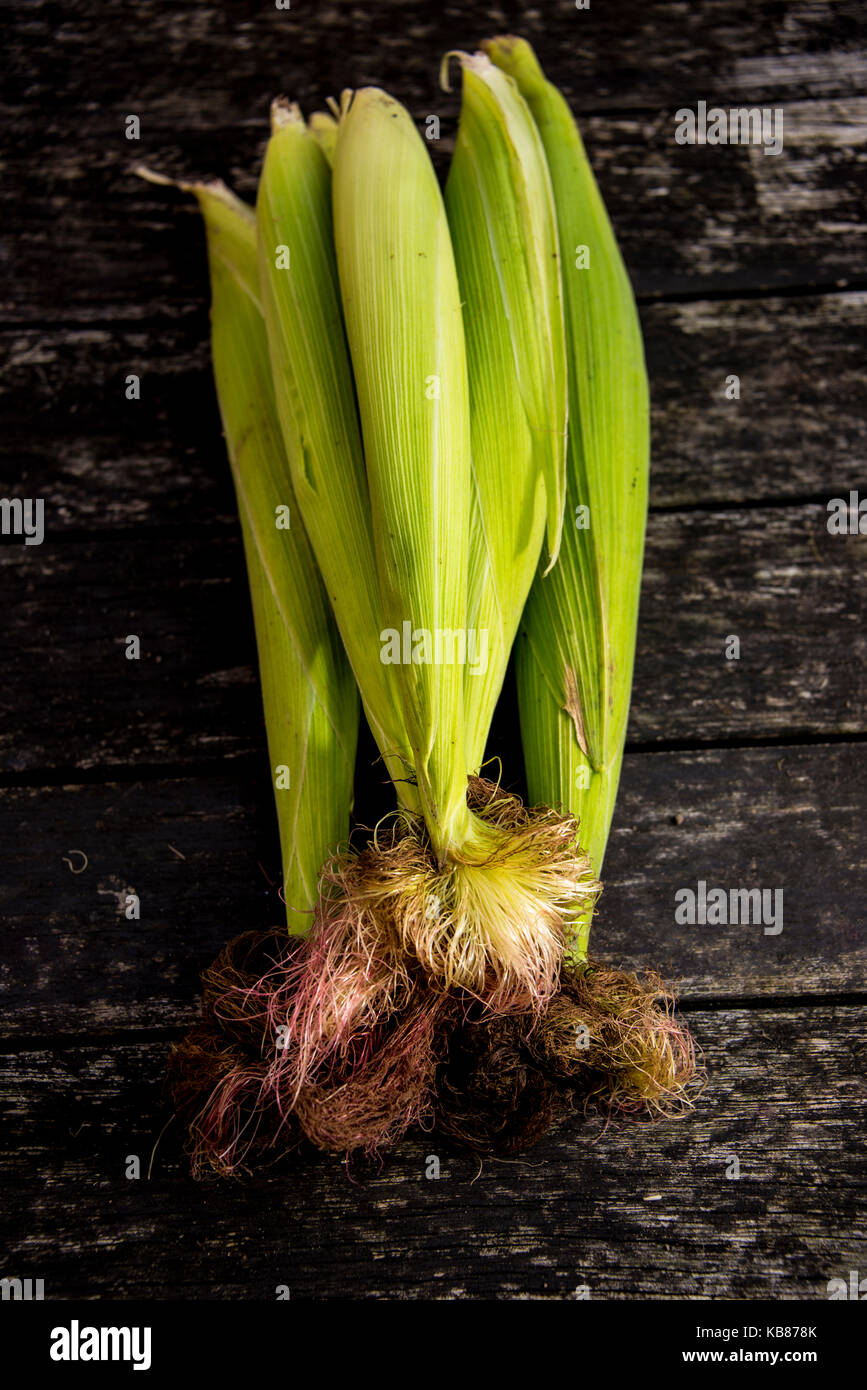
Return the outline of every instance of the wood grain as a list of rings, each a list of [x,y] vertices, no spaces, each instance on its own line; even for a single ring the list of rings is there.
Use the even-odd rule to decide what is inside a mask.
[[[825,1299],[828,1280],[864,1268],[864,815],[867,793],[864,537],[830,537],[824,503],[867,486],[863,384],[867,28],[860,0],[627,0],[578,12],[571,0],[484,10],[410,0],[302,5],[124,0],[3,0],[2,154],[7,196],[0,236],[0,495],[46,499],[44,546],[0,545],[0,803],[3,1051],[0,1066],[3,1273],[46,1278],[46,1297],[272,1300],[280,1283],[296,1298],[570,1299],[586,1283],[592,1298]],[[436,87],[439,54],[505,28],[526,34],[574,107],[640,299],[653,395],[654,485],[630,740],[593,943],[602,959],[675,977],[710,1078],[691,1118],[654,1129],[567,1122],[524,1160],[477,1169],[429,1135],[410,1139],[372,1171],[305,1154],[247,1183],[199,1187],[191,1182],[163,1090],[167,1047],[197,1015],[198,973],[232,934],[280,920],[278,850],[235,508],[209,373],[206,269],[200,220],[187,200],[131,176],[137,160],[178,175],[221,175],[251,198],[266,139],[269,98],[284,90],[310,111],[348,83],[379,82],[443,128],[430,153],[443,174],[453,143],[459,96]],[[783,107],[785,150],[676,145],[675,111],[698,103]],[[678,925],[674,894],[697,885],[783,890],[784,927]],[[368,736],[360,752],[357,815],[371,824],[391,801]],[[513,695],[508,688],[491,736],[508,784],[522,790]],[[159,1137],[151,1181],[124,1178],[127,1154],[147,1160]],[[124,659],[123,637],[142,635],[142,661]],[[122,396],[128,372],[142,375],[141,402]],[[124,139],[127,114],[141,116],[141,141]],[[427,1154],[441,1155],[442,1178],[425,1180]],[[724,659],[727,636],[741,638],[740,661]],[[140,895],[141,919],[124,916],[128,893]],[[740,400],[724,398],[727,376],[740,377]]]
[[[292,1298],[415,1299],[571,1299],[584,1284],[593,1299],[823,1299],[830,1279],[864,1267],[864,1179],[859,1123],[863,1116],[863,1067],[867,1014],[858,1008],[818,1007],[810,1009],[692,1011],[688,1019],[703,1050],[710,1083],[692,1117],[654,1129],[601,1127],[570,1120],[522,1160],[485,1167],[449,1153],[434,1135],[408,1142],[378,1170],[357,1172],[350,1183],[339,1160],[300,1157],[269,1178],[204,1188],[186,1178],[172,1127],[158,1142],[151,1182],[124,1178],[126,1155],[139,1154],[146,1174],[152,1148],[168,1118],[160,1081],[167,1044],[126,1040],[54,1051],[27,1049],[3,1058],[0,1093],[10,1113],[4,1136],[6,1264],[46,1280],[46,1298],[275,1299],[277,1284],[288,1284]],[[429,1154],[441,1157],[440,1179],[424,1178]],[[726,1178],[738,1158],[740,1179]]]
[[[785,145],[779,157],[752,146],[676,144],[674,107],[651,114],[590,117],[581,123],[588,150],[638,294],[652,296],[843,286],[864,276],[863,150],[867,134],[867,96],[788,103],[785,109]],[[45,321],[81,324],[140,321],[168,311],[180,316],[200,310],[204,273],[198,215],[175,192],[145,184],[130,172],[139,161],[182,178],[219,176],[252,199],[268,126],[264,118],[252,127],[227,126],[218,120],[204,132],[181,124],[150,124],[140,142],[125,141],[121,114],[102,107],[64,113],[62,125],[39,127],[48,149],[34,147],[32,121],[9,137],[5,176],[18,193],[5,218],[2,251],[16,270],[0,287],[0,318],[12,324]],[[454,129],[432,151],[444,173]],[[692,86],[675,106],[694,102]]]
[[[204,129],[217,111],[236,124],[264,116],[272,82],[309,107],[347,86],[380,83],[414,95],[426,109],[439,110],[442,99],[437,83],[439,59],[447,49],[475,47],[481,39],[509,27],[534,43],[551,76],[582,111],[679,103],[685,89],[712,102],[775,101],[866,92],[864,13],[857,0],[699,0],[648,4],[632,0],[577,11],[573,0],[476,9],[455,2],[432,7],[423,0],[394,0],[373,4],[295,4],[286,12],[253,0],[237,0],[229,7],[206,0],[186,7],[157,0],[139,0],[133,11],[121,0],[102,0],[97,8],[82,0],[67,0],[60,12],[50,0],[31,0],[24,11],[11,0],[3,0],[8,60],[6,100],[21,109],[92,103],[94,66],[98,54],[99,94],[117,112],[140,108],[168,123],[191,122]]]
[[[719,506],[843,495],[860,484],[867,494],[867,423],[861,400],[863,343],[867,329],[867,292],[846,292],[827,295],[643,305],[642,316],[652,400],[652,506]],[[0,332],[0,405],[6,421],[0,451],[0,481],[5,495],[45,497],[55,539],[70,529],[104,533],[169,524],[200,530],[211,521],[231,522],[235,509],[210,371],[207,314],[208,291],[203,283],[200,311],[189,318],[133,327],[21,327]],[[124,380],[130,371],[141,377],[141,401],[127,401]],[[740,399],[726,398],[727,379],[738,376]]]
[[[255,754],[264,746],[253,636],[241,547],[235,529],[208,528],[198,536],[193,506],[189,527],[158,538],[132,529],[110,544],[89,538],[54,545],[49,511],[43,545],[8,544],[0,549],[0,572],[8,609],[3,640],[7,676],[0,688],[0,768],[15,775],[52,767],[126,767],[138,763],[180,766]],[[863,587],[858,583],[867,537],[829,535],[825,507],[814,506],[658,513],[649,522],[630,740],[639,745],[673,741],[864,733],[867,704],[867,633]],[[130,634],[141,637],[141,659],[127,660],[124,639]],[[725,658],[729,636],[740,640],[740,659]]]
[[[0,794],[0,833],[7,864],[0,903],[5,926],[4,970],[0,988],[6,1034],[37,1036],[179,1026],[196,1018],[199,974],[229,937],[245,929],[269,926],[281,919],[279,856],[264,757],[259,778],[224,777],[3,790]],[[867,789],[867,750],[861,745],[628,755],[605,874],[607,887],[594,928],[593,949],[603,959],[631,968],[658,967],[690,999],[733,999],[863,991],[862,905],[867,895],[861,828]],[[757,923],[723,926],[676,924],[676,893],[703,880],[711,887],[783,889],[783,930],[774,936]],[[129,893],[140,897],[140,921],[125,918]]]

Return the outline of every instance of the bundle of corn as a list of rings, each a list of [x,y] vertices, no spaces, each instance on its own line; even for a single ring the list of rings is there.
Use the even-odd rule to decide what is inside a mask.
[[[486,1013],[539,1012],[555,994],[570,927],[598,890],[578,845],[575,818],[546,811],[530,816],[517,800],[476,778],[512,642],[541,549],[546,511],[551,548],[559,542],[565,464],[565,367],[553,204],[540,145],[515,87],[485,61],[490,80],[518,110],[526,145],[510,175],[502,98],[490,100],[476,112],[478,135],[502,156],[472,169],[457,159],[452,186],[467,188],[456,266],[446,211],[428,154],[406,110],[378,88],[343,94],[336,133],[326,122],[332,159],[333,243],[327,198],[329,159],[294,109],[278,104],[258,198],[260,276],[278,401],[296,492],[371,725],[401,802],[400,814],[363,849],[332,857],[327,869],[315,924],[300,971],[292,964],[285,1071],[287,1094],[308,1136],[326,1148],[376,1148],[429,1111],[445,1031],[474,1005]],[[484,343],[495,340],[498,360],[521,372],[523,449],[516,449],[512,477],[495,427],[496,395],[512,384],[467,368],[461,290],[480,305],[470,341],[474,364],[485,366]],[[319,446],[323,382],[351,382],[337,308],[339,286],[364,449]],[[492,181],[513,216],[508,245],[483,236],[484,201]],[[555,441],[533,442],[553,393],[561,418]],[[498,271],[506,299],[491,306],[484,291]],[[356,602],[362,572],[374,591],[366,612]],[[279,247],[293,248],[292,274],[281,263]],[[334,511],[351,494],[350,516]],[[319,353],[331,354],[326,374]]]
[[[554,1112],[557,1090],[601,1095],[600,1071],[615,1074],[624,1110],[658,1105],[685,1080],[644,1085],[648,1051],[634,1046],[652,1003],[592,988],[585,964],[587,927],[600,886],[577,829],[586,817],[598,869],[610,819],[628,704],[646,494],[646,401],[640,339],[629,287],[571,119],[560,111],[527,46],[497,39],[483,55],[458,54],[464,86],[458,138],[443,200],[425,145],[404,107],[376,87],[348,93],[306,125],[296,106],[277,101],[254,215],[224,190],[193,186],[206,217],[212,279],[214,367],[242,520],[254,604],[271,758],[293,770],[294,802],[279,803],[291,931],[310,927],[300,938],[239,939],[206,975],[206,1015],[223,1026],[223,1048],[196,1034],[179,1054],[175,1092],[192,1117],[196,1163],[236,1172],[256,1145],[306,1137],[327,1151],[377,1150],[437,1113],[446,1132],[478,1149],[516,1148],[540,1136]],[[535,811],[479,776],[491,722],[530,587],[519,670],[523,734]],[[335,627],[396,797],[396,811],[359,847],[346,843],[357,707]],[[580,291],[561,272],[560,247],[571,245],[578,224],[599,257],[599,278]],[[597,1047],[577,1071],[557,1043],[577,1012]],[[586,497],[600,517],[590,545],[563,523],[564,511]],[[574,767],[582,757],[599,781],[592,797],[574,797]],[[275,506],[291,507],[292,530],[274,528]]]

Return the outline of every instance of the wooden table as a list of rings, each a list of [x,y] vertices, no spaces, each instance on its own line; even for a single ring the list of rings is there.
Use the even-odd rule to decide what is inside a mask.
[[[297,1297],[571,1298],[582,1285],[596,1298],[826,1298],[828,1279],[867,1269],[863,1229],[865,810],[865,538],[828,533],[827,501],[867,487],[864,393],[867,32],[860,0],[786,0],[510,5],[488,17],[468,4],[229,4],[33,2],[3,5],[7,42],[0,388],[5,409],[0,494],[45,499],[44,544],[4,543],[0,820],[2,917],[3,1275],[44,1277],[47,1298],[272,1299],[279,1284]],[[576,110],[640,300],[654,401],[652,507],[630,740],[595,940],[597,954],[628,967],[653,964],[680,982],[683,1010],[703,1050],[710,1081],[691,1118],[656,1128],[566,1124],[522,1160],[478,1166],[424,1135],[350,1180],[340,1161],[313,1157],[243,1183],[198,1185],[190,1179],[162,1082],[168,1045],[197,1017],[197,974],[232,933],[279,920],[279,862],[238,525],[209,372],[207,290],[201,225],[192,204],[130,175],[137,160],[174,174],[219,175],[252,196],[266,138],[268,99],[283,90],[311,111],[346,85],[382,82],[422,119],[440,115],[439,168],[451,149],[459,100],[436,89],[439,54],[507,27],[527,35]],[[675,143],[675,111],[698,104],[783,108],[785,150]],[[675,892],[699,884],[784,889],[784,930],[676,924]],[[522,786],[511,693],[492,738],[510,785]],[[359,818],[387,804],[368,742],[362,747]],[[141,920],[124,916],[127,893],[140,896]],[[130,373],[141,377],[141,400],[125,398]],[[441,1158],[439,1181],[424,1176],[430,1152]],[[141,659],[125,659],[130,634],[141,637]],[[140,140],[125,138],[129,114],[140,117]],[[142,1177],[127,1178],[128,1156],[141,1158]]]

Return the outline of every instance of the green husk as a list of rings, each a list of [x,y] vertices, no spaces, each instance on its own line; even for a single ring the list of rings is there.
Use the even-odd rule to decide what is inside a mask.
[[[416,657],[383,666],[387,633],[423,632],[429,635],[466,633],[466,583],[471,486],[468,393],[460,299],[445,209],[429,155],[407,111],[383,91],[369,87],[344,98],[334,160],[334,231],[342,297],[362,424],[383,622],[379,642],[367,652],[369,661],[391,675],[403,711],[413,771],[430,840],[440,862],[467,838],[469,827],[463,724],[464,667],[457,661]]]
[[[468,610],[470,627],[487,636],[487,671],[466,675],[467,757],[470,770],[477,771],[522,611],[537,565],[547,520],[549,568],[559,548],[565,495],[566,395],[565,349],[556,218],[545,156],[531,114],[513,82],[482,55],[459,54],[463,76],[463,95],[458,137],[444,193],[464,309],[470,388],[472,458],[476,505],[473,512]]]
[[[415,805],[414,788],[404,779],[411,758],[399,704],[386,667],[379,662],[379,635],[384,625],[377,574],[370,503],[352,374],[344,329],[334,251],[330,164],[295,107],[279,100],[272,106],[272,128],[257,199],[259,274],[277,406],[294,489],[305,525],[362,698],[370,727],[404,804]]]
[[[320,112],[312,113],[309,122],[309,129],[323,151],[330,165],[333,165],[334,154],[336,147],[338,127],[337,119],[329,112]]]
[[[348,835],[359,711],[357,693],[294,496],[274,402],[264,321],[259,299],[254,213],[220,184],[192,185],[205,221],[212,292],[212,356],[219,403],[238,502],[254,615],[269,751],[281,839],[288,924],[293,933],[308,930],[317,898],[317,879],[324,860]],[[277,529],[278,514],[290,529]]]
[[[649,459],[649,400],[640,325],[631,286],[609,220],[574,121],[561,94],[545,78],[529,44],[518,38],[497,38],[482,45],[490,59],[515,79],[533,114],[548,159],[563,254],[570,411],[566,520],[558,565],[546,579],[535,579],[518,641],[517,666],[522,735],[531,799],[569,806],[580,819],[582,844],[599,874],[610,829],[623,756],[632,679],[647,506]],[[584,916],[577,943],[578,956],[586,952],[590,916]],[[589,267],[578,268],[578,247],[589,248]],[[589,527],[578,526],[579,507],[589,507]]]

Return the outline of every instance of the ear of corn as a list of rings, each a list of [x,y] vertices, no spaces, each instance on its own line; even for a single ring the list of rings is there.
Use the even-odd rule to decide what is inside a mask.
[[[533,119],[514,82],[482,55],[459,54],[463,73],[463,97],[458,135],[445,195],[463,303],[470,386],[472,459],[476,501],[473,516],[468,605],[470,626],[487,635],[487,671],[468,674],[466,682],[468,765],[477,772],[517,627],[537,565],[547,516],[549,564],[559,549],[565,491],[566,410],[567,406],[565,350],[556,219],[545,155]]]
[[[309,130],[319,144],[330,164],[332,164],[337,140],[338,123],[335,117],[329,112],[314,112],[309,119]]]
[[[265,326],[259,299],[254,213],[221,185],[193,185],[206,225],[212,296],[212,352],[217,391],[238,502],[254,614],[271,769],[274,782],[284,869],[284,892],[290,931],[305,931],[311,924],[319,871],[325,859],[348,834],[358,716],[358,697],[293,493],[272,390]]]
[[[581,820],[581,842],[599,873],[610,828],[623,754],[632,679],[647,506],[649,457],[649,401],[640,325],[628,276],[577,129],[563,97],[545,78],[528,43],[507,37],[482,45],[493,61],[515,79],[532,112],[545,149],[554,192],[562,252],[568,352],[570,416],[566,521],[558,565],[546,579],[537,578],[528,602],[517,656],[522,735],[531,798],[569,805]],[[590,920],[583,920],[578,951],[585,951]]]
[[[334,161],[335,239],[343,304],[361,414],[385,634],[422,633],[428,651],[413,638],[413,657],[380,669],[390,673],[400,696],[416,781],[431,843],[440,861],[466,835],[469,823],[463,725],[464,664],[455,659],[455,643],[466,642],[466,589],[471,477],[466,361],[460,302],[448,224],[437,180],[425,146],[406,110],[381,90],[369,87],[344,100]],[[452,659],[436,660],[434,643],[450,643]]]
[[[371,729],[404,802],[412,803],[414,789],[404,780],[410,753],[389,671],[379,660],[379,636],[384,624],[378,584],[370,505],[350,362],[344,330],[334,250],[329,163],[295,106],[276,101],[272,109],[272,132],[261,177],[257,206],[260,284],[267,326],[276,400],[295,493],[362,698]]]

